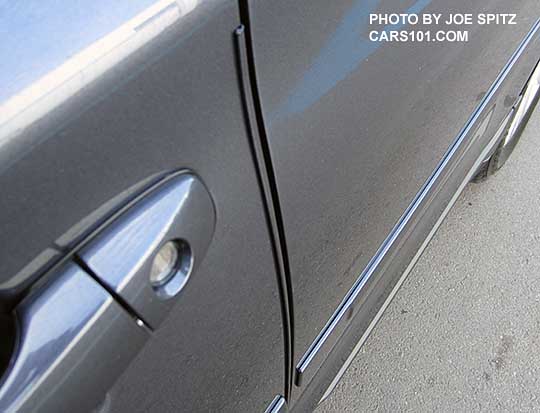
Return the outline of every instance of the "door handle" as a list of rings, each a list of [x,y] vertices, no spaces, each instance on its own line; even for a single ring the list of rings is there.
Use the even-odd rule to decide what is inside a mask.
[[[32,291],[14,310],[18,326],[16,344],[11,360],[0,383],[0,412],[31,412],[90,411],[103,399],[106,393],[168,313],[175,300],[205,255],[213,236],[215,224],[215,212],[212,200],[204,185],[194,174],[182,171],[168,177],[141,195],[78,249],[66,263],[47,277],[48,281]]]
[[[215,226],[215,212],[214,205],[209,193],[198,177],[188,172],[180,172],[154,187],[81,250],[78,255],[90,272],[114,295],[118,296],[142,319],[152,328],[157,328],[168,313],[178,295],[197,268],[205,255],[212,239]]]
[[[15,353],[0,386],[0,412],[35,412],[90,411],[101,401],[110,387],[149,337],[148,331],[142,327],[91,277],[75,264],[69,262],[53,276],[48,284],[33,292],[18,305],[15,313],[18,324],[17,344]]]

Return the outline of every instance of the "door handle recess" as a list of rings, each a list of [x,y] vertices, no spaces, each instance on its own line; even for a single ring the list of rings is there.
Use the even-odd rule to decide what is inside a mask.
[[[48,284],[33,292],[18,305],[15,313],[18,325],[17,344],[15,352],[0,385],[0,411],[8,413],[15,412],[69,412],[90,411],[102,400],[109,388],[141,348],[149,336],[147,330],[139,325],[94,279],[73,263],[68,263],[58,271]]]

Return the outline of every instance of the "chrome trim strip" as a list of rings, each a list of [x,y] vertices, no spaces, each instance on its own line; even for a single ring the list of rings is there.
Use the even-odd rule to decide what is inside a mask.
[[[270,404],[265,411],[265,413],[285,413],[287,410],[286,402],[283,396],[277,395]]]
[[[315,357],[352,306],[362,290],[398,238],[407,226],[443,173],[448,165],[471,132],[481,116],[485,114],[489,103],[507,76],[534,36],[540,30],[540,19],[538,19],[530,31],[509,60],[473,114],[446,153],[434,172],[421,189],[389,235],[366,267],[327,323],[296,366],[296,385],[300,386],[302,382],[302,377]],[[473,170],[471,177],[477,171]]]

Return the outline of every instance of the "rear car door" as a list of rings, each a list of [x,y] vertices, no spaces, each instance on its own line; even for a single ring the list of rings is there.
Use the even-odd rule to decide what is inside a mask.
[[[0,397],[1,410],[85,411],[92,407],[104,412],[231,411],[262,411],[285,390],[283,321],[273,254],[240,94],[233,33],[240,22],[237,0],[128,1],[18,2],[0,5],[2,43],[0,122],[0,297],[3,329],[2,346],[13,362],[4,366]],[[144,218],[144,214],[168,198],[151,189],[176,177],[182,191],[197,191],[198,195],[176,200],[175,208],[191,205],[191,215],[177,224],[185,229],[183,243],[191,244],[194,271],[179,293],[165,298],[168,314],[145,311],[164,297],[148,297],[148,273],[130,290],[111,282],[111,275],[123,271],[140,240],[148,236],[146,230],[131,233],[125,229]],[[138,344],[140,338],[121,334],[148,325],[145,349],[132,361],[119,358],[122,349]],[[86,297],[95,297],[109,309],[87,319],[77,310]],[[84,322],[98,323],[100,314],[110,320],[123,320],[126,330],[84,328]],[[97,372],[106,371],[105,382],[126,368],[114,386],[95,400],[95,390],[104,387]],[[24,350],[18,345],[12,317],[24,318]],[[45,395],[40,387],[52,377],[60,377]],[[198,251],[196,245],[210,233],[208,247]],[[137,236],[108,244],[123,232]],[[30,357],[34,365],[16,363],[17,357]],[[150,230],[164,216],[158,214],[149,223]],[[59,358],[43,365],[52,350]],[[101,353],[94,352],[99,342],[106,342]],[[91,341],[84,341],[88,331],[94,331]],[[72,326],[55,336],[58,327]],[[28,337],[41,338],[34,342],[25,342]],[[72,349],[79,349],[75,360]],[[67,283],[76,278],[80,284]]]
[[[355,286],[361,285],[361,275],[437,166],[522,40],[533,25],[539,7],[535,1],[513,2],[510,6],[507,1],[383,0],[255,0],[243,2],[245,17],[250,27],[253,59],[260,103],[260,112],[278,194],[289,266],[294,312],[294,363],[297,386],[305,386],[314,377],[329,347],[320,345],[333,331],[332,318]],[[517,25],[470,26],[468,42],[416,42],[394,43],[369,41],[370,30],[411,29],[404,25],[380,24],[369,26],[370,13],[437,13],[516,13]],[[504,104],[492,119],[494,125],[501,120]],[[510,104],[520,91],[514,88],[507,97]],[[523,86],[527,75],[515,83]],[[367,315],[373,318],[375,308]]]

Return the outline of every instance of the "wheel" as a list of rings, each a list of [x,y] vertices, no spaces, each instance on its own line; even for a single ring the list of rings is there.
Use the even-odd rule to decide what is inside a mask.
[[[504,137],[498,145],[494,153],[486,160],[481,164],[472,182],[479,182],[483,181],[498,171],[506,162],[515,148],[540,97],[540,64],[538,64],[518,99],[509,116],[510,119],[504,133]]]

